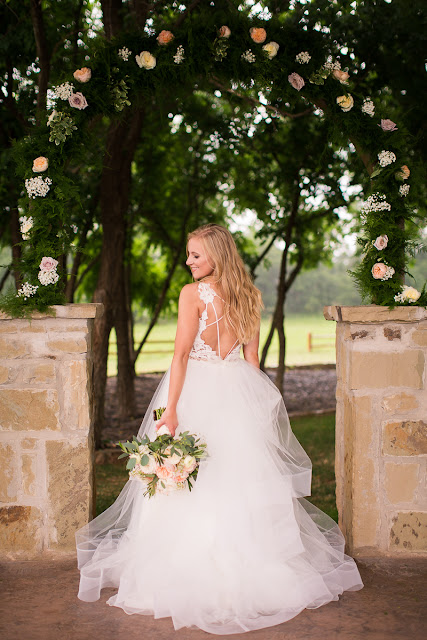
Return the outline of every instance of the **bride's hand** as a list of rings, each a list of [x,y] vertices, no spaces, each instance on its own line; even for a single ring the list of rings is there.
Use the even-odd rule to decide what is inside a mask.
[[[165,425],[169,430],[174,438],[176,429],[178,426],[178,421],[176,411],[166,409],[163,413],[160,419],[156,425],[156,430]]]

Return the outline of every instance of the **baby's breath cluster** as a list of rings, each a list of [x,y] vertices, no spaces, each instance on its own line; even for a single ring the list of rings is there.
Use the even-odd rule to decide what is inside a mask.
[[[386,200],[386,195],[381,193],[375,192],[368,197],[364,203],[361,208],[362,213],[366,214],[370,212],[387,211],[391,211],[391,206]]]
[[[59,99],[64,100],[68,100],[71,95],[73,94],[74,90],[74,86],[69,82],[65,82],[55,88],[55,94]]]
[[[362,105],[361,110],[364,113],[372,117],[375,115],[375,106],[373,102],[370,98],[365,98]]]
[[[18,297],[23,297],[24,300],[26,300],[30,297],[34,296],[39,286],[35,285],[31,285],[29,282],[25,282],[17,292],[16,295]]]
[[[399,187],[399,195],[403,197],[406,197],[409,193],[410,189],[410,185],[408,184],[404,184]]]
[[[41,197],[45,197],[49,191],[52,180],[48,177],[44,178],[40,176],[35,177],[31,178],[25,180],[25,187],[27,191],[29,198],[34,199],[39,196]]]
[[[295,60],[300,64],[307,64],[311,60],[311,56],[307,51],[303,51],[296,55],[296,56]]]
[[[127,62],[132,54],[132,52],[126,47],[124,47],[120,49],[119,48],[118,55],[122,60]]]
[[[256,61],[256,57],[254,53],[249,49],[246,51],[241,55],[242,59],[250,63],[254,63]]]
[[[181,45],[179,45],[175,54],[173,58],[176,65],[177,64],[181,64],[183,61],[185,57],[184,52],[184,47]]]
[[[22,237],[24,240],[28,240],[29,236],[29,232],[33,226],[33,219],[30,215],[29,217],[25,216],[21,216],[19,219],[20,223],[20,229]]]
[[[396,156],[393,152],[385,150],[382,150],[378,155],[378,159],[380,166],[384,168],[385,167],[395,162],[396,160]]]

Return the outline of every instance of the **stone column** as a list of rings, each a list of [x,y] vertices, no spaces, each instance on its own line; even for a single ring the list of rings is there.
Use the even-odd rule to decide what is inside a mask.
[[[94,517],[95,486],[94,481],[94,443],[91,413],[91,393],[92,371],[91,338],[95,316],[102,315],[102,304],[71,304],[53,307],[57,316],[35,313],[30,320],[12,319],[0,313],[0,557],[12,559],[18,557],[31,558],[48,551],[63,553],[75,550],[74,532]]]
[[[391,311],[388,307],[371,305],[354,307],[329,306],[324,308],[325,319],[336,321],[337,384],[336,445],[335,466],[337,485],[337,502],[340,526],[346,538],[349,553],[353,555],[374,555],[427,554],[427,542],[427,310],[419,307],[398,307]]]

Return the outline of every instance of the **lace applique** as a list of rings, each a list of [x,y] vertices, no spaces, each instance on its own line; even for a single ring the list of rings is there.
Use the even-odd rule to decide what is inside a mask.
[[[207,322],[208,314],[207,307],[209,303],[213,306],[216,316],[216,311],[213,302],[215,297],[219,297],[208,283],[199,282],[198,286],[198,290],[200,298],[206,306],[199,319],[199,328],[190,353],[188,358],[197,360],[212,361],[237,360],[240,356],[240,345],[237,340],[225,357],[221,358],[203,339],[201,335],[207,327]],[[221,317],[211,324],[216,324],[218,328],[218,323]],[[219,337],[219,329],[218,331],[218,339]]]

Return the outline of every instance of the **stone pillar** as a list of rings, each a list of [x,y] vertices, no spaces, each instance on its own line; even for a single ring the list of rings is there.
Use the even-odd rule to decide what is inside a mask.
[[[427,310],[419,307],[398,307],[391,311],[388,307],[371,305],[354,307],[329,306],[324,308],[325,319],[336,321],[337,384],[336,445],[335,466],[337,485],[337,502],[340,526],[346,538],[349,553],[353,555],[374,555],[427,554],[427,542]]]
[[[54,307],[56,316],[35,313],[31,319],[11,319],[0,313],[0,557],[13,559],[18,557],[31,558],[48,551],[64,553],[75,550],[74,532],[94,517],[95,486],[94,481],[94,443],[90,404],[92,375],[91,337],[95,317],[102,314],[102,304],[72,304]]]

